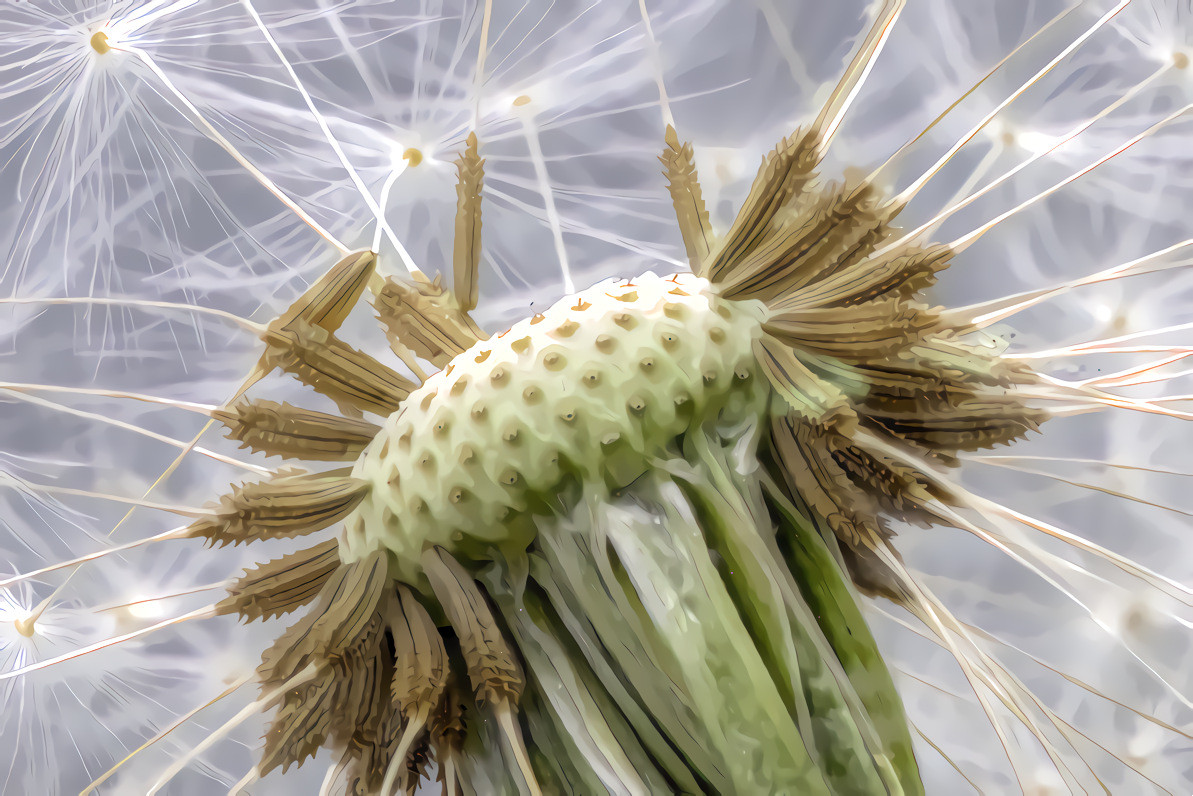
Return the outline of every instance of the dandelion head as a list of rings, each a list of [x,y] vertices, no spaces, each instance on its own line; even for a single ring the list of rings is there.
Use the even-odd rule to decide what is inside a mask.
[[[1190,243],[1186,214],[1190,19],[1169,0],[966,6],[945,0],[786,4],[772,0],[429,3],[132,0],[0,7],[17,36],[0,41],[0,64],[13,67],[0,134],[0,322],[9,356],[0,379],[0,561],[0,742],[19,750],[0,782],[19,792],[747,792],[1186,792],[1193,605],[1188,490]]]

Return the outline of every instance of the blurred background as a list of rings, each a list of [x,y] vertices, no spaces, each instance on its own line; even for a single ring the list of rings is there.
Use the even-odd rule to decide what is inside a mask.
[[[163,508],[197,508],[269,462],[240,451],[213,428],[159,481],[208,421],[202,411],[231,397],[262,351],[250,322],[267,323],[340,257],[332,240],[352,249],[378,246],[382,273],[450,271],[457,155],[475,128],[486,165],[480,322],[493,332],[603,278],[681,271],[686,260],[658,159],[667,122],[692,144],[714,227],[725,230],[767,150],[815,115],[869,24],[871,3],[804,0],[494,0],[482,75],[477,76],[484,5],[460,0],[210,0],[91,2],[33,0],[0,4],[0,442],[0,580],[186,524]],[[1147,590],[1132,590],[1058,543],[1053,552],[1074,564],[1070,596],[961,531],[908,529],[899,539],[905,557],[960,617],[992,634],[989,649],[1089,740],[1078,741],[1114,793],[1192,791],[1190,624]],[[142,793],[168,767],[256,696],[248,677],[282,623],[248,626],[226,618],[185,622],[1,683],[0,792],[76,793],[135,749],[185,718],[100,788],[102,793]],[[936,239],[950,242],[1083,168],[1193,102],[1189,3],[1135,0],[975,135],[902,214],[910,229],[1023,162],[1031,164],[941,225]],[[845,121],[822,171],[824,180],[869,174],[961,97],[955,109],[880,177],[893,192],[905,187],[1115,4],[1108,2],[910,0]],[[978,493],[1127,555],[1181,583],[1193,583],[1188,426],[1170,417],[1127,411],[1060,418],[1014,449],[964,466],[962,480]],[[954,261],[930,300],[952,307],[1062,283],[1173,247],[1157,264],[1181,262],[1193,198],[1192,124],[1180,114],[1122,154],[995,227]],[[175,540],[16,583],[0,593],[0,672],[9,672],[194,611],[218,599],[223,580],[295,546],[279,542],[217,551]],[[917,749],[929,792],[1064,792],[1042,751],[1023,733],[1016,753],[1038,762],[1038,780],[1017,784],[998,740],[951,657],[878,603],[868,613],[923,742]],[[988,342],[1018,354],[1131,335],[1157,349],[1187,344],[1193,317],[1193,277],[1175,268],[1078,289],[988,328]],[[173,795],[223,793],[252,768],[264,723],[253,717],[202,753],[165,790]],[[1088,380],[1157,358],[1149,352],[1041,359],[1056,377]],[[251,794],[318,792],[324,756],[245,788]],[[349,341],[385,359],[389,350],[369,307],[361,305],[345,327]],[[1193,393],[1178,361],[1131,394],[1149,398]],[[275,374],[251,394],[321,408],[320,399]],[[1026,41],[1005,66],[965,97],[992,67]],[[1110,109],[1085,131],[1053,151],[1056,141]],[[107,392],[167,399],[156,404]]]

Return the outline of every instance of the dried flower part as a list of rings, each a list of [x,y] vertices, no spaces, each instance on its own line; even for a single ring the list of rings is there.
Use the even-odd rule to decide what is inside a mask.
[[[401,727],[401,717],[389,705],[383,692],[379,692],[370,707],[370,718],[361,725],[344,751],[338,768],[344,771],[344,786],[336,792],[364,796],[381,792],[385,774],[394,756]],[[380,657],[392,668],[392,660],[387,654]]]
[[[481,248],[482,211],[481,204],[485,161],[479,157],[477,135],[473,132],[468,136],[466,149],[456,162],[458,175],[453,260],[453,293],[460,311],[465,315],[476,307],[478,295],[478,277]]]
[[[311,612],[286,630],[264,654],[257,675],[264,693],[276,688],[310,665],[317,667],[314,679],[287,691],[267,734],[259,770],[264,774],[281,765],[284,769],[316,753],[331,737],[345,745],[366,720],[384,687],[383,635],[384,631],[383,601],[389,581],[386,553],[378,551],[366,557],[340,566],[327,579]]]
[[[421,559],[425,573],[458,638],[477,702],[481,707],[503,703],[516,705],[525,685],[523,674],[512,647],[502,634],[490,609],[476,582],[448,552],[439,546],[426,549]]]
[[[919,292],[935,283],[937,273],[946,268],[953,252],[947,245],[919,247],[908,244],[896,246],[888,251],[879,252],[848,269],[837,272],[800,290],[779,298],[770,304],[773,310],[803,309],[823,307],[848,306],[877,300],[889,296],[904,301],[910,300]]]
[[[959,451],[973,451],[1014,441],[1037,429],[1048,416],[1045,410],[1024,406],[1011,395],[963,395],[944,395],[888,402],[881,408],[869,409],[866,415],[893,435],[927,448],[942,450],[950,454]]]
[[[394,672],[389,696],[394,708],[399,711],[405,722],[422,724],[439,707],[449,673],[447,652],[437,627],[419,600],[407,587],[399,585],[394,610],[386,616],[387,625],[395,648]]]
[[[740,252],[738,260],[724,270],[719,283],[726,298],[770,300],[785,296],[850,268],[872,253],[878,245],[891,234],[890,221],[896,213],[896,207],[882,201],[881,196],[873,186],[863,184],[852,187],[833,186],[800,196],[793,206],[784,208],[773,217],[772,225]]]
[[[410,283],[387,278],[374,303],[379,316],[392,339],[397,340],[421,357],[439,367],[445,367],[454,357],[488,337],[458,305],[454,296],[442,287],[438,279],[433,283],[420,275],[416,275]]]
[[[808,352],[850,361],[869,360],[887,357],[918,339],[938,322],[935,314],[923,308],[891,297],[860,304],[841,307],[828,307],[779,312],[770,316],[763,326],[768,335],[792,347]]]
[[[791,410],[808,422],[816,424],[842,423],[856,425],[856,415],[848,405],[847,397],[831,383],[819,377],[804,365],[792,348],[769,336],[764,336],[754,342],[754,354],[775,391]]]
[[[428,779],[433,752],[428,738],[424,733],[418,740],[405,758],[405,782],[404,791],[407,796],[413,796],[418,791],[421,782]]]
[[[805,192],[815,179],[815,170],[820,158],[818,147],[819,137],[812,131],[798,132],[785,139],[765,158],[748,196],[729,231],[710,256],[706,268],[699,273],[714,283],[722,282],[742,260],[761,240],[772,232],[773,222],[778,213]]]
[[[443,697],[437,709],[432,715],[428,725],[428,732],[434,748],[442,754],[459,754],[463,748],[467,732],[467,693],[458,676],[453,674],[447,681]],[[438,776],[442,782],[444,773],[441,769]]]
[[[692,144],[686,142],[681,145],[674,127],[668,124],[665,136],[666,149],[659,159],[664,166],[670,192],[678,224],[692,272],[699,274],[715,243],[711,224],[697,177]]]
[[[889,535],[877,503],[867,492],[858,489],[850,473],[834,456],[829,441],[840,439],[790,417],[779,417],[772,422],[772,444],[781,466],[781,470],[793,492],[799,496],[817,516],[823,519],[837,537],[853,548],[863,547]],[[898,488],[898,475],[877,468],[867,479]],[[889,500],[903,499],[897,492]],[[848,443],[838,442],[837,447],[847,447]]]
[[[315,598],[331,574],[340,564],[337,539],[330,539],[309,549],[297,551],[256,566],[228,587],[229,595],[217,604],[217,613],[236,613],[248,620],[272,618],[299,608]]]
[[[374,634],[357,649],[349,650],[355,654],[330,667],[322,668],[315,678],[286,692],[265,737],[266,741],[261,758],[260,770],[264,774],[279,766],[284,770],[294,763],[300,764],[330,742],[340,746],[348,744],[361,725],[366,723],[380,696],[382,657],[378,644],[379,638]],[[381,625],[377,617],[370,629],[375,632]],[[360,772],[366,780],[370,778],[368,772]]]
[[[241,447],[270,456],[317,461],[349,461],[355,459],[380,430],[379,426],[364,420],[344,417],[265,400],[239,401],[232,406],[216,410],[212,415],[229,429],[228,437],[243,442]]]
[[[280,331],[290,328],[299,320],[318,326],[329,332],[337,330],[358,301],[375,270],[376,254],[370,251],[359,251],[348,254],[306,291],[284,312],[269,325],[272,330]]]
[[[349,346],[321,327],[308,323],[301,318],[293,321],[282,331],[271,326],[263,336],[268,346],[263,359],[267,366],[281,368],[342,406],[387,415],[395,411],[417,385],[367,354]]]
[[[346,516],[368,492],[370,483],[350,477],[351,468],[344,468],[336,471],[308,474],[292,469],[283,470],[269,480],[245,483],[220,499],[220,504],[211,516],[199,519],[188,528],[189,536],[205,538],[220,545],[245,543],[268,538],[288,538],[322,530]]]

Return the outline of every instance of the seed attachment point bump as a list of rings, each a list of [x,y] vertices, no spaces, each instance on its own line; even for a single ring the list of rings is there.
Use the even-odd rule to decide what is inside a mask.
[[[108,33],[100,29],[91,35],[89,42],[90,46],[100,55],[104,55],[110,52],[112,48]]]

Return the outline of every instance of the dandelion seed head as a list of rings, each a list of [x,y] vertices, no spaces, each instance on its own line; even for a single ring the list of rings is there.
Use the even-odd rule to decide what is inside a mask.
[[[21,102],[37,103],[63,74],[62,96],[82,96],[80,108],[0,122],[0,138],[17,143],[0,158],[0,250],[11,253],[0,287],[13,296],[134,296],[226,309],[267,320],[325,270],[330,246],[243,172],[131,47],[150,58],[205,118],[335,236],[352,246],[371,242],[377,220],[241,2],[120,2],[100,18],[93,7],[57,19],[22,17],[29,40],[54,44],[40,53],[39,78],[15,84]],[[381,213],[428,275],[450,271],[455,159],[475,113],[488,166],[482,283],[486,328],[502,328],[549,305],[564,291],[552,237],[557,230],[577,285],[684,262],[657,172],[660,108],[636,1],[551,4],[551,11],[500,6],[492,38],[485,76],[475,80],[477,16],[464,4],[445,3],[441,17],[367,2],[325,3],[300,13],[286,4],[255,4],[372,197],[391,185]],[[848,55],[861,3],[840,14],[770,2],[672,4],[647,2],[680,136],[691,139],[715,227],[727,228],[763,153],[801,121]],[[1115,146],[1188,98],[1188,29],[1174,4],[1137,2],[1102,35],[988,127],[925,202],[950,203],[969,173],[975,188],[1028,155],[1041,161],[945,230],[961,233]],[[1183,728],[1189,714],[1114,646],[1123,639],[1159,655],[1163,675],[1181,689],[1193,667],[1177,639],[1183,615],[1149,593],[1073,576],[1095,619],[1054,598],[1021,566],[981,547],[950,544],[945,533],[905,527],[898,544],[952,609],[1055,664]],[[1130,259],[1187,234],[1184,128],[1174,126],[1000,229],[954,264],[934,302],[970,292],[978,299],[1036,287]],[[37,761],[0,785],[35,793],[52,771],[97,773],[181,715],[251,672],[280,621],[265,627],[212,623],[32,674],[19,686],[46,716],[66,715],[81,729],[55,739],[63,750],[107,719],[118,735],[81,760]],[[32,309],[13,316],[11,348],[42,353],[12,366],[27,378],[35,366],[76,384],[115,384],[219,404],[258,355],[255,340],[185,314],[126,308]],[[825,179],[882,160],[1064,3],[960,9],[954,2],[913,3],[838,139]],[[81,570],[42,614],[35,613],[59,579],[0,594],[0,671],[48,657],[179,614],[210,595],[166,596],[223,579],[258,558],[233,549],[211,553],[179,543],[177,558],[137,552]],[[984,331],[983,345],[1012,354],[1181,322],[1192,285],[1187,270],[1085,288]],[[1031,474],[1003,481],[981,469],[966,483],[989,490],[1186,582],[1187,519]],[[43,408],[41,448],[57,455],[4,466],[45,483],[76,478],[81,488],[139,495],[177,451],[144,453],[148,442]],[[992,793],[1016,788],[975,698],[947,653],[900,639],[882,647],[958,696],[907,684],[918,722]],[[1060,419],[1012,451],[1182,467],[1186,446],[1168,424],[1133,415]],[[1165,783],[1186,783],[1170,734],[1122,710],[1105,712],[1088,692],[1041,685],[1034,664],[991,642],[1065,719],[1126,744],[1126,758]],[[22,569],[97,548],[124,507],[29,501],[0,542]],[[203,793],[236,780],[258,742],[253,726],[199,759],[178,791]],[[1093,464],[1064,475],[1186,509],[1181,482]],[[181,503],[201,504],[236,475],[213,476],[211,461],[192,454],[158,494]],[[996,77],[927,140],[945,147],[1016,83],[1017,74]],[[150,751],[145,766],[116,784],[136,789],[203,737],[186,727]],[[199,428],[116,401],[89,408],[186,440]],[[1161,67],[1169,67],[1149,88],[1080,138],[1052,151],[1063,134]],[[1073,356],[1047,364],[1066,379],[1091,378],[1127,365]],[[929,747],[920,747],[926,778],[947,793],[965,785]],[[1065,792],[1066,782],[1031,759],[1025,779],[1032,792]],[[36,749],[41,725],[16,726],[8,717],[0,737]],[[113,542],[161,530],[139,510]],[[540,137],[546,180],[534,173],[528,130]],[[1136,387],[1137,395],[1159,396],[1174,386],[1163,382]],[[202,443],[237,456],[236,447],[208,432]],[[382,264],[398,262],[391,241],[381,240]],[[33,415],[4,402],[17,428]],[[293,772],[262,787],[293,790]],[[162,680],[141,680],[144,667],[171,673]],[[68,69],[86,63],[86,82]],[[900,177],[917,174],[914,156]]]

